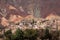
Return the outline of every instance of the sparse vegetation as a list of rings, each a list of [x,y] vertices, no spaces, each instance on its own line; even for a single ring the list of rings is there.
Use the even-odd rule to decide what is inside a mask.
[[[24,38],[30,40],[36,40],[37,38],[37,30],[31,29],[26,29],[24,32]]]
[[[12,32],[13,31],[9,30],[4,33],[5,37],[9,40],[11,40]]]
[[[49,28],[48,30],[47,28],[42,30],[43,29],[38,30],[34,29],[27,29],[23,31],[24,30],[20,30],[19,28],[15,31],[14,35],[11,31],[11,30],[6,31],[5,34],[6,40],[37,40],[37,38],[41,39],[42,40],[48,40],[46,39],[51,40],[59,40],[58,36],[59,38],[59,30],[58,32],[54,31],[56,32],[49,32]],[[41,31],[41,32],[40,33],[40,31]]]

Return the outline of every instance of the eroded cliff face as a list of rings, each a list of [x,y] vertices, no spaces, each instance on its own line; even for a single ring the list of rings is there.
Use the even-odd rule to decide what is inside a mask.
[[[60,10],[59,12],[60,8],[60,0],[0,0],[0,10],[2,8],[6,8],[8,15],[13,14],[17,14],[23,17],[28,16],[26,15],[33,14],[34,12],[31,13],[31,11],[35,10],[36,6],[37,8],[37,5],[40,10],[40,14],[39,15],[44,18],[50,14],[50,13],[54,12],[58,15],[60,15]],[[22,13],[21,8],[22,6],[23,11]],[[29,10],[30,12],[29,14],[28,14]],[[10,10],[9,8],[10,5]]]
[[[0,0],[0,11],[2,14],[6,14],[1,12],[4,12],[5,9],[7,14],[6,16],[9,16],[11,14],[15,15],[19,15],[23,17],[27,17],[25,16],[29,15],[27,11],[27,6],[28,8],[27,3],[28,5],[27,1],[22,0],[24,1],[20,0]],[[26,3],[26,4],[25,5],[25,3]],[[1,10],[2,9],[4,10]],[[1,16],[2,16],[2,15],[1,14]]]
[[[42,17],[46,17],[47,16],[53,12],[54,12],[58,15],[60,15],[60,10],[59,12],[60,8],[60,0],[41,0],[40,3],[41,9],[41,13]]]

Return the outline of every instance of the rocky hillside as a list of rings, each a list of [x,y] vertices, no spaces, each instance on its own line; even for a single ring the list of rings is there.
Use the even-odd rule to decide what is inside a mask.
[[[10,14],[17,14],[23,17],[27,16],[27,15],[32,14],[32,11],[35,10],[36,6],[37,7],[40,9],[40,13],[41,17],[46,17],[47,16],[52,12],[54,12],[58,15],[60,15],[60,10],[59,12],[60,8],[60,5],[59,7],[60,3],[60,0],[0,0],[0,13],[2,8],[3,9],[7,10],[6,14],[7,12],[9,17]],[[15,8],[15,9],[14,10],[14,8]],[[28,13],[29,13],[30,14],[28,14]],[[1,16],[1,15],[0,14],[0,16]]]

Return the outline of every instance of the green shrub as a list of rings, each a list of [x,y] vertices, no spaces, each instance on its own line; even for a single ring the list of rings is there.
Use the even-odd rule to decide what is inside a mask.
[[[12,33],[11,40],[16,40],[16,36],[17,35],[13,34]]]
[[[4,33],[4,34],[7,39],[11,40],[12,33],[11,30],[9,30]]]
[[[37,30],[31,29],[27,29],[24,31],[23,31],[18,28],[14,34],[12,34],[11,30],[6,31],[5,34],[7,40],[26,40],[24,39],[31,40],[36,40],[37,38],[37,34],[38,34]]]
[[[37,36],[37,31],[33,29],[26,29],[24,32],[24,38],[27,39],[32,40],[36,40]]]
[[[49,36],[49,29],[46,28],[45,31],[45,37],[48,38]]]
[[[23,40],[23,31],[18,28],[16,31],[14,36],[15,40]]]
[[[44,38],[47,39],[51,39],[52,37],[52,35],[50,33],[48,28],[46,28],[44,34]]]

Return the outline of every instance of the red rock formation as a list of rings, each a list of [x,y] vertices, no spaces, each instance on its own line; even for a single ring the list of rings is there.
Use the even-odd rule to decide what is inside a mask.
[[[57,15],[60,15],[60,0],[40,0],[41,13],[42,17],[44,17],[48,16],[51,12],[55,11]]]

